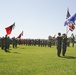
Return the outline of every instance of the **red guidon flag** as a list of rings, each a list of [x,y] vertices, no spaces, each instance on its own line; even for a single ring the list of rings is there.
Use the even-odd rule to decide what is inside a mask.
[[[15,23],[13,23],[13,24],[5,28],[7,35],[11,34],[13,27],[14,29]]]
[[[21,38],[22,35],[23,37],[23,31],[22,31],[17,38]]]

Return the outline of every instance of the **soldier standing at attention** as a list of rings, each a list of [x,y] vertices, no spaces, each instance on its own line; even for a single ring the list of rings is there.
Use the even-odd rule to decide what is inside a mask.
[[[61,50],[62,38],[61,33],[58,33],[57,40],[57,53],[58,57],[60,57],[61,51]]]
[[[72,47],[74,47],[74,41],[75,39],[74,34],[71,35]]]
[[[4,35],[1,39],[1,49],[4,50]]]
[[[8,40],[7,35],[5,35],[4,42],[4,48],[5,52],[8,52],[8,49],[7,51],[8,47]]]

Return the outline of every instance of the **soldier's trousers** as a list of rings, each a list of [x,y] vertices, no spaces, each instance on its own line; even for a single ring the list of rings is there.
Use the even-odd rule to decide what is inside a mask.
[[[60,56],[61,52],[61,46],[57,46],[57,55]]]

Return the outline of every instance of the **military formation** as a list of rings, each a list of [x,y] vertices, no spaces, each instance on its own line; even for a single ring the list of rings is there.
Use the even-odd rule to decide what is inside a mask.
[[[0,45],[1,49],[5,51],[5,52],[9,52],[10,45],[11,43],[13,48],[17,47],[17,41],[14,37],[14,39],[12,38],[11,40],[9,36],[5,35],[5,37],[0,38]]]
[[[57,56],[60,57],[61,57],[61,52],[63,57],[64,55],[65,57],[67,46],[70,46],[70,39],[69,41],[66,34],[62,34],[61,36],[61,33],[58,33],[58,36],[54,39],[49,39],[51,40],[47,39],[20,39],[13,37],[11,38],[7,35],[4,36],[6,37],[1,37],[0,40],[0,45],[1,49],[5,51],[6,52],[10,52],[9,49],[10,51],[10,47],[14,48],[17,48],[17,45],[21,45],[32,46],[44,47],[48,47],[55,46],[57,47]],[[75,38],[73,34],[71,36],[72,47],[74,47],[74,45],[75,41],[74,43]],[[11,45],[11,46],[10,46],[10,45]]]
[[[52,40],[39,39],[26,39],[25,42],[26,45],[30,46],[34,46],[38,45],[40,47],[47,47],[45,46],[51,47],[52,43]]]
[[[22,45],[23,44],[27,46],[33,46],[46,47],[46,46],[51,47],[52,43],[52,41],[51,40],[39,39],[19,39],[14,37],[10,38],[8,35],[4,35],[6,36],[0,37],[0,45],[1,49],[5,51],[5,52],[9,52],[10,46],[11,44],[12,48],[17,48],[17,45]]]

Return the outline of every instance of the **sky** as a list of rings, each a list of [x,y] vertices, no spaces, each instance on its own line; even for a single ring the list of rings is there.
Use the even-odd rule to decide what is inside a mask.
[[[5,28],[9,26],[15,22],[15,28],[14,28],[9,36],[11,37],[9,38],[16,37],[23,31],[23,36],[20,38],[27,39],[27,38],[34,39],[48,39],[48,36],[52,36],[56,35],[57,37],[58,32],[61,32],[61,34],[66,33],[66,26],[64,26],[64,23],[66,19],[67,10],[69,7],[69,11],[72,16],[75,12],[76,14],[76,0],[0,0],[0,37],[1,37],[5,36],[6,32]],[[72,32],[75,36],[76,34],[76,28],[73,32],[69,31],[67,36],[71,36]]]

